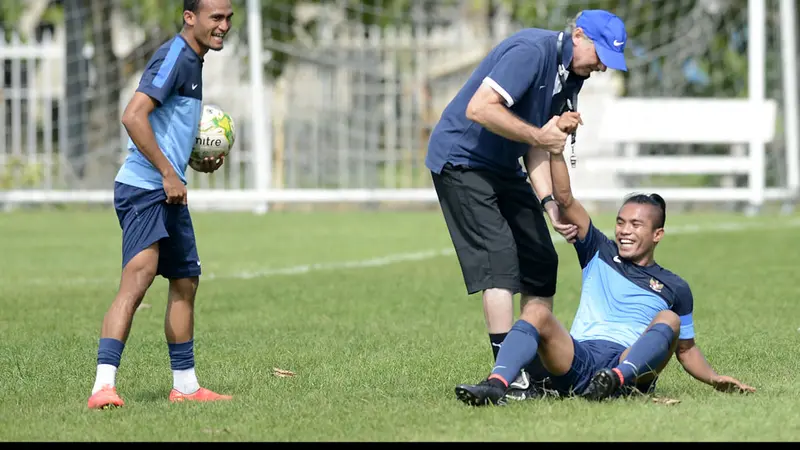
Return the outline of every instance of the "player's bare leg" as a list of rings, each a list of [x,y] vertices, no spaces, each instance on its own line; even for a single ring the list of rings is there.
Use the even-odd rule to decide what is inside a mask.
[[[157,242],[136,255],[126,264],[122,271],[118,292],[103,321],[98,351],[96,378],[88,404],[89,408],[96,409],[111,406],[122,406],[125,402],[116,394],[116,373],[120,363],[122,351],[127,340],[135,313],[155,277],[158,265],[159,249]]]
[[[620,363],[616,368],[600,370],[592,379],[584,394],[586,398],[593,400],[601,400],[614,396],[622,386],[632,386],[645,384],[653,381],[669,362],[670,357],[676,350],[680,329],[680,319],[674,312],[666,310],[659,312],[639,339],[629,348],[624,351],[620,357]]]
[[[487,330],[491,334],[501,334],[508,333],[513,324],[513,295],[511,291],[507,289],[497,288],[483,290],[483,302],[484,314]]]
[[[200,387],[195,371],[193,331],[194,321],[194,303],[199,281],[199,277],[188,277],[190,278],[170,279],[169,284],[169,293],[164,326],[165,335],[168,345],[169,353],[173,375],[173,387],[169,396],[171,402],[185,401],[205,401],[230,400],[230,396],[217,394],[207,389]]]
[[[528,302],[523,309],[521,317],[512,327],[498,355],[496,364],[488,378],[477,385],[460,385],[456,387],[456,394],[459,399],[470,405],[501,404],[505,402],[504,396],[510,380],[514,379],[522,367],[531,362],[538,355],[546,370],[555,375],[565,375],[570,369],[574,355],[574,345],[568,331],[556,318],[548,306],[541,302]]]
[[[496,360],[498,352],[503,342],[513,323],[513,295],[510,290],[499,288],[491,288],[483,291],[483,307],[486,326],[489,337],[494,359]]]

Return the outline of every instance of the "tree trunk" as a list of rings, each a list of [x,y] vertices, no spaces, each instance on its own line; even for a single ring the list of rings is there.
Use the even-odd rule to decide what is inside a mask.
[[[122,85],[120,63],[113,51],[111,18],[113,7],[107,0],[90,0],[91,27],[94,44],[94,55],[93,60],[96,74],[90,106],[88,139],[90,151],[87,166],[91,168],[84,180],[85,187],[107,187],[117,170],[123,146],[120,121],[120,96]]]
[[[68,179],[75,175],[78,179],[83,177],[85,157],[88,148],[85,130],[87,114],[87,107],[86,96],[88,81],[88,71],[87,62],[82,54],[84,43],[83,25],[86,14],[86,9],[82,0],[65,0],[66,56],[66,74],[65,81],[66,103],[66,123],[60,125],[66,128],[66,141],[61,148],[73,169],[73,173],[65,174]]]

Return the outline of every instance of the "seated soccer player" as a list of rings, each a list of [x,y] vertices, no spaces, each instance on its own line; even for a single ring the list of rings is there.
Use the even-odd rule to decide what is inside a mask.
[[[688,283],[679,276],[657,264],[654,259],[655,248],[664,236],[666,202],[656,194],[631,196],[624,201],[616,219],[615,240],[611,240],[595,227],[585,209],[572,195],[567,167],[560,149],[551,149],[551,164],[554,198],[560,206],[562,221],[578,226],[578,239],[574,244],[583,275],[581,298],[571,330],[567,331],[549,309],[538,304],[528,304],[505,339],[491,374],[477,385],[460,385],[455,388],[457,398],[470,405],[505,404],[509,381],[515,380],[521,369],[537,358],[550,374],[551,387],[562,395],[579,395],[592,400],[601,400],[636,390],[653,390],[657,375],[663,370],[673,352],[687,373],[721,391],[755,392],[754,388],[731,377],[719,375],[709,364],[696,344],[692,315],[693,297]]]

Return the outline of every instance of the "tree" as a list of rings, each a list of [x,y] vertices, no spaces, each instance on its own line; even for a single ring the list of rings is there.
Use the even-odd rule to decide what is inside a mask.
[[[747,2],[722,0],[715,2],[680,2],[673,0],[583,0],[573,3],[556,0],[546,0],[543,8],[541,2],[504,0],[511,12],[513,19],[524,25],[560,29],[582,9],[604,9],[618,14],[625,21],[629,40],[627,47],[629,71],[624,74],[627,93],[635,95],[661,96],[746,96],[746,77],[747,73],[746,46]]]
[[[67,27],[67,55],[68,67],[65,83],[67,94],[69,144],[64,150],[73,162],[78,178],[99,178],[95,170],[92,177],[83,177],[84,163],[101,168],[115,168],[119,143],[120,93],[130,78],[141,71],[155,50],[182,27],[183,0],[50,0],[47,12],[47,19]],[[359,20],[367,24],[385,24],[389,17],[379,12],[391,9],[401,12],[409,8],[413,0],[306,0],[273,0],[261,2],[262,20],[265,24],[264,39],[279,48],[295,39],[298,25],[310,32],[315,27],[315,21],[299,24],[295,16],[298,4],[335,4],[344,6],[349,18]],[[116,10],[144,32],[144,40],[138,48],[126,55],[116,55],[112,45],[112,15]],[[0,19],[5,24],[16,24],[25,11],[25,1],[1,2]],[[291,55],[288,51],[273,51],[273,59],[265,69],[270,77],[279,77]],[[246,16],[246,0],[233,0],[235,26],[242,25]],[[84,44],[90,44],[93,51],[89,62],[84,56]],[[246,30],[239,30],[239,37],[247,40]],[[89,68],[86,63],[91,64],[92,82],[89,86]]]

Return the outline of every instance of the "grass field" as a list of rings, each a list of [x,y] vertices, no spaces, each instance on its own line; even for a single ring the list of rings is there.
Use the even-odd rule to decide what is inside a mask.
[[[747,218],[721,215],[668,216],[668,233],[657,254],[660,263],[687,278],[694,292],[697,341],[716,369],[757,387],[758,393],[748,396],[721,394],[689,377],[673,359],[660,380],[658,394],[682,401],[669,407],[642,398],[593,404],[580,399],[527,401],[500,408],[469,408],[455,400],[454,385],[486,377],[492,362],[479,296],[467,297],[440,213],[278,213],[265,215],[194,213],[204,277],[198,293],[195,350],[200,384],[236,397],[228,404],[169,404],[166,398],[172,382],[163,330],[166,282],[158,278],[144,301],[149,307],[138,311],[116,381],[127,407],[109,411],[88,411],[85,404],[94,379],[100,322],[117,289],[120,253],[119,230],[113,211],[97,212],[14,212],[0,217],[0,440],[115,441],[233,440],[240,441],[490,441],[499,440],[800,441],[799,307],[797,275],[800,264],[800,217]],[[573,250],[558,239],[561,266],[555,314],[568,325],[578,305],[580,271]],[[280,378],[271,374],[275,367],[296,372],[296,377]],[[613,228],[613,216],[595,218],[602,230]]]

